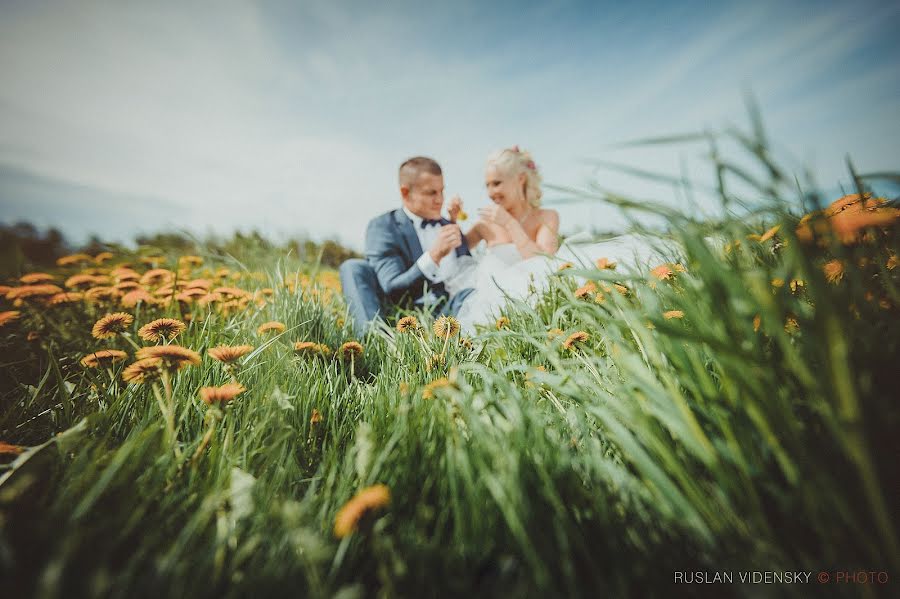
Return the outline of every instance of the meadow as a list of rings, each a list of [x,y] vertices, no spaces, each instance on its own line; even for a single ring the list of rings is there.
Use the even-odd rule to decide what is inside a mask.
[[[757,151],[767,177],[756,184],[767,201],[748,212],[701,220],[663,205],[638,204],[667,222],[657,237],[663,264],[616,264],[603,256],[562,267],[541,297],[509,304],[494,324],[463,338],[452,321],[404,311],[361,340],[352,335],[335,272],[310,260],[161,248],[69,255],[50,268],[5,281],[0,308],[0,579],[8,597],[214,597],[270,596],[351,597],[489,596],[506,597],[782,596],[825,591],[813,580],[819,571],[887,571],[891,583],[826,587],[839,595],[887,595],[900,571],[897,518],[899,408],[895,389],[900,337],[897,207],[858,191],[826,209],[835,198],[792,197],[794,182]],[[674,571],[814,571],[810,589],[787,585],[710,587],[673,584]],[[717,162],[720,197],[729,202],[729,165]],[[639,203],[597,192],[597,198],[632,209]]]

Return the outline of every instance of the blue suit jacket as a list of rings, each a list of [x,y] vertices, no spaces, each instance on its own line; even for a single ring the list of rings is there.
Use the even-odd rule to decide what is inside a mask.
[[[396,209],[370,220],[366,233],[365,248],[366,257],[375,272],[382,291],[388,300],[395,303],[411,300],[415,303],[421,303],[429,291],[438,296],[447,296],[443,284],[430,282],[415,263],[424,252],[412,222],[402,209]],[[464,238],[462,245],[456,249],[457,256],[470,254]],[[448,220],[441,218],[441,224],[451,224]]]

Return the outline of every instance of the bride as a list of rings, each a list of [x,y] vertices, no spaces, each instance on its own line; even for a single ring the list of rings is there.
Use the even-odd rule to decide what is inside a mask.
[[[465,235],[468,246],[475,249],[483,240],[486,248],[480,260],[466,268],[452,281],[448,281],[448,289],[472,288],[457,316],[464,331],[473,332],[475,324],[489,324],[509,298],[523,299],[555,270],[547,256],[555,254],[559,248],[558,238],[559,216],[555,210],[541,208],[541,178],[530,154],[516,146],[493,153],[487,160],[484,182],[493,205],[479,210],[479,218]],[[447,207],[451,220],[456,221],[462,211],[462,201],[455,196]]]

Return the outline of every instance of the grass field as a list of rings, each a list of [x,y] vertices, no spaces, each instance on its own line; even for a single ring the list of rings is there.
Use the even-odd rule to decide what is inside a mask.
[[[673,571],[814,571],[875,570],[900,575],[897,517],[899,409],[896,392],[899,335],[896,207],[857,199],[841,212],[802,221],[776,201],[748,216],[701,222],[668,210],[660,243],[672,257],[666,264],[614,265],[602,260],[562,270],[538,302],[510,304],[497,323],[469,339],[419,313],[389,334],[353,338],[334,274],[309,263],[160,252],[71,257],[53,270],[6,283],[2,308],[2,408],[0,412],[0,571],[5,596],[73,597],[376,596],[610,597],[724,593],[694,586],[673,587]],[[733,586],[723,594],[792,595],[798,588]],[[856,596],[885,594],[889,586],[830,588]]]

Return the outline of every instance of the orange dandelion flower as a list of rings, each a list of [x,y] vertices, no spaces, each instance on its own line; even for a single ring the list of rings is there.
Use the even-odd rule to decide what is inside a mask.
[[[6,298],[10,300],[40,299],[55,295],[63,291],[60,287],[50,284],[38,284],[36,285],[27,285],[13,288],[6,294]]]
[[[22,312],[13,310],[14,311],[6,311],[0,312],[0,328],[4,327],[8,324],[20,318]]]
[[[594,296],[593,301],[598,304],[604,303],[606,298],[605,299],[605,295],[601,292],[597,292]]]
[[[92,257],[83,253],[79,253],[61,257],[55,262],[59,266],[67,266],[85,263],[92,262]]]
[[[332,352],[331,348],[327,345],[323,343],[319,343],[321,344],[317,344],[317,352],[323,356],[329,356]]]
[[[252,351],[254,347],[250,345],[241,345],[237,346],[220,346],[208,349],[207,352],[210,356],[219,361],[225,363],[230,363],[234,362]]]
[[[258,327],[257,332],[258,334],[275,333],[281,333],[286,330],[286,326],[282,323],[277,321],[270,321],[265,323],[264,323]]]
[[[581,287],[577,289],[574,293],[575,297],[580,299],[587,297],[591,294],[595,293],[598,287],[593,282],[589,282]]]
[[[178,260],[179,265],[194,266],[201,266],[203,263],[203,258],[193,255],[184,255],[186,256],[181,256]]]
[[[180,320],[171,318],[160,318],[142,326],[138,331],[138,336],[145,341],[149,341],[158,342],[166,339],[170,340],[185,331],[186,327],[185,323]]]
[[[31,284],[45,283],[50,282],[55,280],[55,276],[45,273],[38,272],[36,273],[28,273],[19,278],[20,283],[32,285]]]
[[[213,291],[222,295],[222,296],[234,298],[241,298],[247,296],[248,292],[239,288],[233,287],[216,287]]]
[[[626,286],[619,284],[614,284],[613,286],[615,290],[619,293],[624,296],[628,294],[629,290]]]
[[[458,343],[459,341],[459,345],[467,349],[467,350],[471,350],[475,347],[474,346],[472,342],[469,338],[465,337],[460,337]]]
[[[110,274],[119,283],[127,281],[139,281],[141,276],[139,273],[129,268],[122,267],[112,270]]]
[[[552,340],[564,334],[563,330],[559,328],[551,328],[547,333],[547,339]]]
[[[218,293],[208,293],[197,300],[198,304],[202,306],[207,306],[211,304],[219,302],[223,300],[223,296]]]
[[[119,333],[127,329],[134,322],[134,317],[130,314],[122,312],[118,312],[105,315],[94,324],[92,330],[92,337],[99,339],[105,339],[114,337]]]
[[[148,304],[153,303],[153,298],[145,289],[137,289],[128,292],[121,297],[120,301],[120,305],[125,308],[133,308],[139,303],[143,303]]]
[[[458,320],[451,316],[441,316],[434,322],[433,327],[434,334],[444,339],[448,339],[458,333],[460,329],[460,324]]]
[[[595,263],[596,267],[600,270],[615,270],[617,266],[617,263],[609,261],[609,258],[603,257],[596,260]]]
[[[102,284],[108,281],[104,278],[99,278],[89,274],[76,274],[68,278],[64,283],[65,287],[70,288],[87,288]]]
[[[579,344],[586,342],[590,337],[588,333],[583,331],[578,331],[572,334],[563,342],[563,347],[570,350],[575,348]]]
[[[158,265],[163,263],[167,260],[164,256],[144,256],[139,259],[140,263],[150,266],[154,268]]]
[[[126,293],[133,290],[142,288],[140,284],[137,281],[130,280],[124,281],[114,284],[113,288],[122,293]]]
[[[319,344],[309,341],[299,341],[294,343],[294,351],[298,353],[317,353]]]
[[[160,376],[163,363],[162,359],[154,357],[138,360],[126,367],[122,373],[122,377],[126,382],[134,384],[142,384],[154,380]]]
[[[775,225],[766,231],[760,236],[758,242],[763,243],[773,238],[780,229],[780,225]]]
[[[246,390],[243,386],[237,383],[230,383],[215,387],[201,387],[199,394],[203,402],[209,405],[216,404],[222,404],[230,402],[238,395]]]
[[[323,418],[319,410],[314,408],[311,415],[310,420],[310,425],[315,425],[321,422]]]
[[[761,316],[758,314],[756,314],[753,319],[753,328],[754,332],[758,332],[760,328],[761,324]]]
[[[128,357],[125,351],[111,349],[97,351],[93,353],[89,354],[82,358],[80,362],[83,366],[92,368],[103,367],[110,365],[116,362],[123,361]]]
[[[844,274],[844,265],[842,261],[838,259],[833,259],[823,265],[823,270],[827,283],[836,284],[840,282]]]
[[[28,447],[15,445],[0,441],[0,455],[18,455],[24,452]]]
[[[101,264],[113,258],[115,256],[110,252],[101,252],[92,258],[95,264]]]
[[[397,332],[418,331],[420,328],[419,322],[415,316],[405,316],[397,321],[396,328]]]
[[[119,291],[112,287],[105,286],[101,287],[94,287],[89,289],[84,292],[84,300],[91,302],[96,302],[109,301],[117,299],[120,297]]]
[[[842,243],[849,245],[859,241],[862,231],[871,227],[890,227],[900,218],[900,209],[890,206],[884,198],[874,198],[869,194],[850,194],[838,199],[820,213],[811,213],[802,218],[796,230],[796,234],[799,240],[805,242],[811,241],[814,235],[823,236],[833,232]]]
[[[669,319],[680,319],[684,317],[684,312],[680,310],[671,310],[663,313],[663,317],[668,320]]]
[[[348,357],[361,355],[363,352],[363,346],[359,343],[355,341],[348,341],[341,345],[339,349],[339,353],[344,357]]]
[[[438,368],[445,364],[446,360],[445,355],[438,353],[434,353],[426,362],[426,370],[430,371],[434,369]]]
[[[336,538],[341,539],[356,531],[360,522],[364,516],[388,505],[391,498],[389,488],[383,484],[376,484],[360,491],[339,510],[335,518],[334,533]]]
[[[160,345],[140,348],[136,353],[137,359],[154,358],[158,358],[162,360],[164,365],[167,369],[176,370],[188,365],[200,365],[201,361],[201,356],[196,352],[187,348],[176,345]]]
[[[886,268],[889,270],[893,270],[897,266],[900,261],[898,261],[898,257],[895,255],[890,255],[886,263]]]
[[[207,291],[211,290],[213,284],[211,280],[205,279],[195,279],[188,282],[185,287],[188,289],[201,289]]]
[[[673,269],[667,264],[663,264],[656,267],[651,270],[651,274],[655,277],[660,280],[669,280],[673,278],[675,273]]]
[[[508,329],[510,325],[510,319],[504,316],[500,316],[502,317],[498,318],[495,324],[497,330]]]
[[[423,390],[422,395],[422,399],[434,399],[436,396],[436,391],[440,389],[450,388],[454,385],[445,377],[442,377],[427,384]]]
[[[558,272],[561,272],[569,269],[574,268],[574,267],[573,263],[569,262],[565,262],[558,267]]]
[[[144,285],[155,286],[165,285],[175,279],[175,273],[167,269],[154,268],[143,274],[140,279],[140,283]]]

